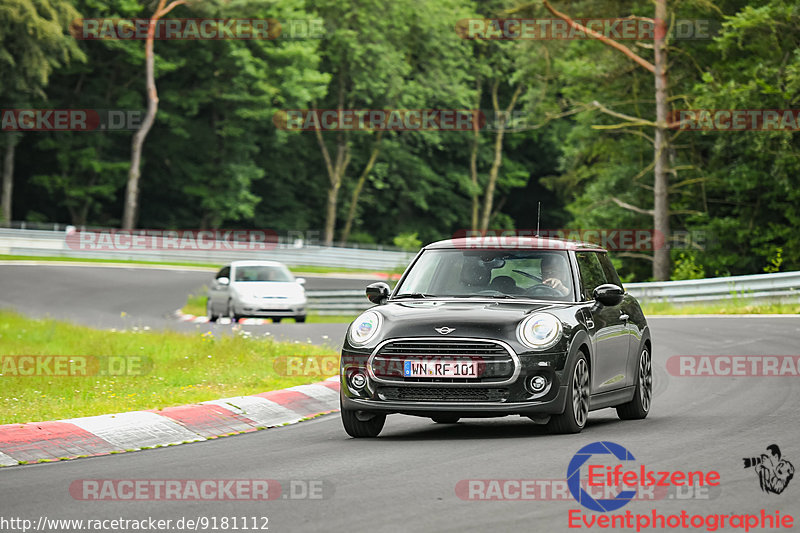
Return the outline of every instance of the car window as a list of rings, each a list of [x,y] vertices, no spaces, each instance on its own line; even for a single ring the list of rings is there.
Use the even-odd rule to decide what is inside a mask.
[[[293,276],[285,268],[277,266],[253,265],[248,265],[244,266],[238,266],[235,270],[235,282],[262,282],[266,281],[281,282],[287,282],[294,281]]]
[[[618,275],[608,255],[604,253],[600,253],[598,256],[606,278],[607,283],[612,283],[619,286],[624,288]]]
[[[576,255],[581,278],[581,287],[584,299],[589,300],[593,299],[592,292],[598,286],[607,283],[606,276],[597,253],[593,252],[577,252]]]
[[[467,297],[476,295],[502,297],[525,297],[548,300],[571,301],[573,297],[573,283],[567,254],[563,252],[517,250],[513,251],[481,250],[428,250],[416,261],[397,289],[396,296],[419,293],[437,296]],[[558,282],[542,280],[543,270],[558,278]],[[557,287],[548,287],[553,283]]]
[[[224,277],[230,277],[230,267],[225,267],[220,270],[216,276],[216,280],[217,279]]]
[[[492,282],[503,276],[512,278],[516,285],[523,288],[528,288],[540,283],[537,279],[534,279],[528,276],[534,276],[541,280],[541,257],[535,258],[526,258],[513,261],[506,261],[506,264],[501,268],[492,270]]]

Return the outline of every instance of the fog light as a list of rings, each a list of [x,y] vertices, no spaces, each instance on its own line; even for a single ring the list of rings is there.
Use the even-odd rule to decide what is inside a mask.
[[[360,390],[364,388],[367,382],[367,378],[364,374],[360,372],[356,372],[350,376],[350,384],[352,389],[356,390]]]
[[[544,377],[540,375],[537,375],[530,378],[529,382],[530,390],[534,393],[539,393],[545,390],[548,384],[548,380]]]

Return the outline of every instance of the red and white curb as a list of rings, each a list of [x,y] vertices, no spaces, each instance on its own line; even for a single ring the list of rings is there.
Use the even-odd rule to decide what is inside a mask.
[[[206,440],[229,435],[296,423],[306,419],[339,410],[339,377],[333,377],[322,382],[248,396],[242,396],[156,410],[131,412],[35,423],[0,425],[0,466],[54,461],[124,452]]]

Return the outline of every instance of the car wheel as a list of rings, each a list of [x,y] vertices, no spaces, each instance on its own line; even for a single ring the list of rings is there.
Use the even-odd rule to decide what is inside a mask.
[[[572,370],[567,395],[566,407],[563,413],[557,415],[553,415],[547,425],[548,429],[555,433],[578,433],[583,429],[588,418],[590,387],[590,377],[588,365],[584,354],[580,351]]]
[[[386,418],[386,414],[363,413],[365,412],[341,409],[341,418],[345,430],[351,437],[358,438],[373,438],[378,436],[384,426]]]
[[[460,417],[454,416],[442,415],[438,415],[430,418],[436,423],[441,424],[453,424],[457,423],[460,419]]]
[[[238,321],[240,317],[235,312],[235,308],[233,303],[231,299],[228,302],[227,315],[231,320],[234,323]]]
[[[280,323],[282,319],[283,318],[278,317],[274,317],[271,319],[273,323]]]
[[[646,345],[642,350],[639,358],[636,387],[634,395],[631,401],[616,408],[619,418],[624,420],[643,419],[648,415],[651,406],[653,383],[651,353]]]
[[[301,315],[303,316],[297,316],[295,317],[295,321],[298,323],[302,323],[306,322],[306,315]]]
[[[207,309],[206,311],[209,323],[210,322],[216,322],[218,317],[217,316],[213,314],[213,308],[211,302],[211,298],[207,299]]]

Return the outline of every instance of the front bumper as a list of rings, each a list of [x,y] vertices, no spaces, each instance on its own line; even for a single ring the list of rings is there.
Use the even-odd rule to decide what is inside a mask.
[[[306,316],[306,303],[302,302],[287,304],[272,304],[265,302],[259,302],[247,301],[236,305],[237,313],[247,316],[258,317],[281,317]]]
[[[444,402],[422,401],[399,401],[377,400],[347,397],[343,383],[341,395],[341,409],[390,414],[395,413],[419,416],[429,416],[445,414],[457,414],[462,417],[493,417],[511,415],[533,416],[558,414],[564,411],[566,404],[567,390],[566,386],[557,387],[554,391],[555,395],[546,400],[534,400],[523,402],[491,403],[487,402]]]
[[[386,413],[398,413],[426,416],[447,413],[457,414],[462,417],[486,417],[516,414],[527,416],[544,416],[563,412],[566,405],[567,389],[564,371],[567,352],[533,353],[516,353],[506,342],[481,339],[447,339],[453,342],[489,343],[506,349],[508,358],[501,362],[505,355],[477,356],[468,351],[462,351],[459,356],[442,354],[442,360],[457,357],[485,357],[486,373],[478,379],[424,378],[405,378],[397,368],[406,359],[426,356],[410,354],[406,339],[395,339],[390,342],[403,344],[403,355],[390,355],[380,349],[386,342],[380,344],[368,353],[343,349],[340,372],[342,409]],[[544,392],[533,393],[529,381],[533,376],[544,376],[549,384]],[[356,373],[363,374],[366,382],[363,387],[352,387],[351,378]],[[422,351],[437,348],[427,344]]]

